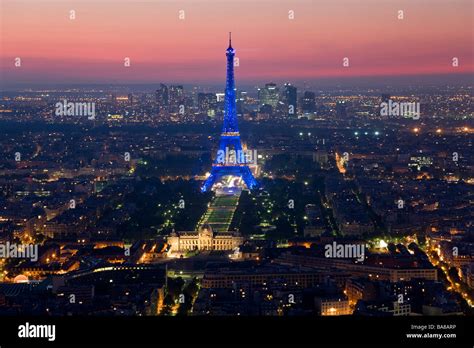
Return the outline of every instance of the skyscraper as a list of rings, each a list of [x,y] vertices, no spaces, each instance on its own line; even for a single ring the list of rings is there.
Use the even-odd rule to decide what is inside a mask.
[[[169,93],[168,88],[165,84],[161,83],[160,88],[156,90],[155,96],[156,102],[160,108],[167,108],[169,105]]]
[[[297,88],[288,83],[287,82],[284,86],[284,91],[283,98],[285,106],[286,111],[285,112],[288,116],[289,117],[297,117]]]
[[[335,107],[336,112],[336,116],[339,118],[344,119],[347,117],[347,105],[345,101],[338,101],[336,104],[336,109]]]
[[[173,86],[169,86],[169,100],[170,112],[178,112],[179,110],[180,105],[184,105],[184,89],[182,85],[177,85]]]
[[[259,88],[258,93],[258,95],[260,106],[269,105],[271,106],[274,111],[276,107],[277,107],[279,99],[279,93],[276,84],[272,83],[267,83],[264,88]]]
[[[236,104],[235,83],[234,78],[234,61],[235,51],[232,47],[230,33],[229,36],[229,46],[226,51],[227,61],[227,73],[225,95],[225,100],[224,119],[219,146],[219,150],[218,154],[223,152],[227,154],[229,150],[242,153],[242,147],[238,125],[237,121]],[[201,189],[203,192],[210,190],[215,182],[220,178],[227,175],[241,176],[249,189],[253,189],[257,187],[257,182],[251,172],[246,160],[245,156],[241,156],[237,155],[235,162],[230,163],[226,161],[221,162],[218,155],[215,161],[214,161],[210,175],[204,183]]]
[[[217,103],[217,99],[215,94],[213,93],[199,93],[198,96],[198,104],[199,112],[203,113],[209,116],[213,116],[215,113]]]
[[[302,107],[303,113],[314,113],[316,109],[315,100],[315,92],[305,91],[303,96],[302,103]]]
[[[248,98],[248,93],[245,91],[239,91],[238,94],[236,101],[237,105],[236,104],[237,110],[237,114],[240,115],[244,114],[246,110],[245,105],[246,102]]]

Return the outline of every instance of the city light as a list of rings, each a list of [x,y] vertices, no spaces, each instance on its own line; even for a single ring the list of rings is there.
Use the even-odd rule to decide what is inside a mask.
[[[0,104],[0,313],[37,318],[39,325],[44,318],[101,316],[119,333],[128,331],[131,344],[147,336],[156,341],[194,343],[224,335],[220,342],[250,340],[252,332],[228,326],[218,318],[281,317],[262,341],[287,337],[295,347],[300,336],[318,341],[327,334],[334,343],[342,338],[355,344],[368,337],[388,344],[392,335],[402,342],[426,343],[442,334],[438,342],[455,345],[467,337],[462,319],[472,313],[474,276],[471,205],[474,176],[472,169],[472,83],[467,77],[474,68],[465,52],[470,45],[471,8],[463,2],[422,7],[423,17],[412,9],[372,2],[367,6],[346,1],[342,9],[336,4],[277,2],[271,6],[236,0],[239,5],[205,1],[162,8],[124,4],[107,7],[107,16],[92,2],[78,8],[77,21],[66,18],[72,9],[51,5],[31,7],[9,3],[4,35],[7,39]],[[111,331],[107,326],[72,323],[78,335]],[[185,317],[204,322],[204,334],[194,336]],[[66,339],[68,320],[59,321],[57,344]],[[285,321],[298,315],[308,327],[285,327]],[[132,323],[140,316],[148,318],[137,331]],[[16,326],[6,327],[8,337],[17,338]],[[359,52],[387,52],[361,59]],[[111,334],[97,339],[114,341],[123,336]],[[436,326],[440,320],[446,325],[463,324],[451,329]],[[365,327],[363,317],[379,318]],[[117,316],[132,317],[125,325]],[[205,316],[218,317],[212,323]]]

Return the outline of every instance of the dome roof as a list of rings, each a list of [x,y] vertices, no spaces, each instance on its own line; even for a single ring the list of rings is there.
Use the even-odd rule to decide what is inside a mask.
[[[213,233],[214,235],[212,228],[209,224],[205,224],[201,226],[199,230],[199,235],[202,236],[209,237],[213,237]]]

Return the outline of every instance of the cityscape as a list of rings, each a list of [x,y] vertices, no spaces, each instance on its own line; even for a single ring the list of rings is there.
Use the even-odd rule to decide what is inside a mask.
[[[175,78],[107,81],[107,71],[103,80],[61,81],[66,72],[51,73],[52,80],[29,80],[14,74],[32,59],[11,56],[11,42],[5,38],[0,95],[0,316],[66,317],[71,316],[124,317],[385,317],[470,316],[474,313],[474,116],[472,89],[474,58],[472,50],[462,60],[449,55],[446,64],[454,70],[463,62],[462,72],[439,69],[397,81],[397,74],[334,80],[283,76],[249,78],[248,60],[238,58],[246,50],[238,30],[218,33],[220,64],[214,64],[212,83]],[[351,66],[347,57],[338,58],[342,70]],[[133,67],[134,58],[124,58],[123,69]],[[7,0],[5,9],[16,6]],[[458,1],[459,9],[468,2]]]

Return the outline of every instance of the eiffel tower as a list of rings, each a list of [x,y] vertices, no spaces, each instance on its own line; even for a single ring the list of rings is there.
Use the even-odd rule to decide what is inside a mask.
[[[225,95],[225,102],[224,119],[219,146],[218,154],[227,153],[234,150],[236,154],[242,153],[242,146],[237,122],[235,90],[234,71],[234,61],[235,51],[232,47],[231,40],[231,33],[229,33],[229,46],[226,51],[227,61],[227,73]],[[242,177],[246,185],[249,189],[253,189],[259,186],[249,168],[246,156],[241,156],[237,155],[235,161],[220,161],[218,155],[212,166],[211,173],[202,186],[201,190],[205,192],[211,189],[214,183],[224,176],[232,175]]]

